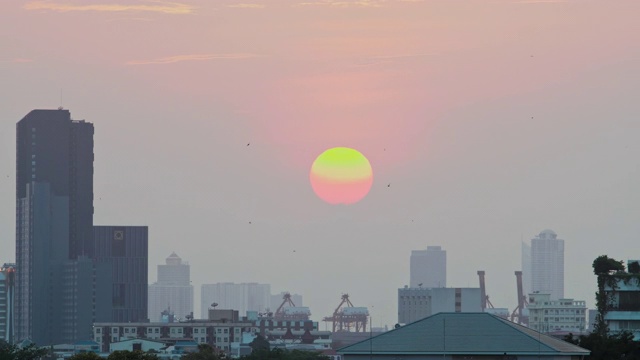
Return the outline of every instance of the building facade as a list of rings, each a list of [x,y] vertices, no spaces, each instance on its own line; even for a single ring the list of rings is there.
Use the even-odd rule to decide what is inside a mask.
[[[201,288],[201,317],[205,319],[208,313],[208,308],[214,303],[221,308],[233,309],[237,309],[241,315],[246,315],[246,311],[252,311],[263,312],[271,305],[270,284],[248,283],[217,283],[215,284],[203,284]]]
[[[75,261],[80,257],[93,258],[93,124],[83,121],[73,121],[68,110],[33,110],[17,123],[16,140],[16,247],[15,340],[30,339],[39,345],[45,345],[75,341],[64,337],[65,332],[60,331],[61,327],[72,326],[64,321],[78,315],[62,313],[61,309],[68,308],[64,302],[73,302],[74,289],[64,289],[69,282],[65,281],[64,274],[69,261]]]
[[[148,226],[94,226],[95,256],[96,262],[108,265],[111,269],[111,321],[122,322],[135,322],[147,320],[148,293]]]
[[[619,331],[624,330],[632,332],[636,341],[640,340],[640,274],[621,274],[616,276],[616,290],[612,289],[609,285],[605,285],[605,291],[611,300],[609,311],[605,315],[605,320],[609,327],[610,331]],[[627,265],[639,261],[637,260],[628,260]]]
[[[0,269],[0,339],[13,344],[13,324],[15,281],[15,264],[9,264],[5,263]]]
[[[428,246],[426,250],[412,250],[410,260],[410,287],[418,287],[433,288],[446,287],[446,251],[439,246]]]
[[[178,318],[184,319],[193,312],[194,300],[194,291],[190,279],[190,268],[189,264],[185,262],[174,252],[166,259],[166,265],[158,265],[157,282],[148,286],[148,291],[149,295],[148,318],[152,321],[161,321],[162,316],[162,312],[166,310],[174,314]]]
[[[430,288],[418,287],[414,288],[406,287],[398,289],[398,323],[403,324],[407,324],[441,312],[482,312],[480,288]]]
[[[552,300],[550,294],[538,293],[529,294],[529,302],[528,306],[529,312],[529,327],[536,331],[547,334],[571,333],[577,335],[586,331],[587,325],[587,313],[586,302],[572,299],[564,299]]]

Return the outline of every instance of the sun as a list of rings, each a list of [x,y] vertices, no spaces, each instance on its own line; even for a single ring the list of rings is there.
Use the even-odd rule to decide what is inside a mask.
[[[373,175],[371,166],[367,158],[361,153],[355,149],[344,147],[337,147],[326,150],[316,158],[311,167],[310,174],[310,179],[311,185],[316,195],[321,199],[330,204],[353,204],[364,198],[368,193],[372,185],[373,179]]]

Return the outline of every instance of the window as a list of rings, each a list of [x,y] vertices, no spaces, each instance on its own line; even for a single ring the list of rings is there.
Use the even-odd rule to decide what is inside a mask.
[[[101,333],[101,328],[96,328],[96,333],[99,334]]]
[[[198,328],[194,328],[193,332],[197,334],[199,331],[199,329]]]
[[[224,339],[224,342],[228,342],[228,338],[226,336]]]
[[[159,328],[155,328],[155,333],[159,333]]]
[[[112,333],[116,334],[117,332],[118,334],[118,329],[117,328],[113,328],[112,331]]]
[[[129,333],[129,328],[125,328],[125,333]]]
[[[225,328],[224,330],[224,334],[228,334],[228,328]]]

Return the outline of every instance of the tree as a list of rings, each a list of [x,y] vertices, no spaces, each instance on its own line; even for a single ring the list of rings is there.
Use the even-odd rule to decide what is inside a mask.
[[[253,351],[251,354],[241,357],[241,359],[246,360],[329,360],[329,358],[316,351],[291,350],[287,350],[280,348],[274,348],[276,349],[269,350],[261,349],[263,350]]]
[[[617,286],[617,281],[612,275],[617,272],[623,271],[625,270],[623,261],[618,261],[605,255],[601,255],[594,260],[592,264],[594,274],[597,275],[597,282],[598,290],[596,293],[596,300],[597,314],[595,324],[594,331],[604,337],[608,332],[608,326],[605,320],[605,316],[611,306],[611,298],[612,292],[608,295],[604,288],[607,284],[613,291]]]
[[[636,261],[628,264],[628,272],[632,274],[640,274],[640,262]]]
[[[115,351],[110,354],[107,358],[107,360],[159,360],[158,356],[154,354],[150,353],[146,353],[142,351],[138,350],[133,351],[123,350]],[[89,360],[91,359],[86,359]]]
[[[45,348],[40,348],[33,344],[27,345],[29,346],[20,347],[14,344],[11,344],[3,340],[0,340],[0,360],[35,360],[41,358],[45,356],[49,353],[49,349]]]
[[[186,354],[181,357],[182,360],[221,360],[226,359],[225,354],[218,351],[208,344],[198,344],[198,351],[192,352]]]
[[[252,349],[252,351],[256,351],[265,350],[269,351],[270,349],[270,345],[268,340],[267,340],[262,336],[258,334],[256,337],[249,345]]]
[[[85,353],[81,353],[75,354],[68,359],[70,360],[101,360],[102,358],[97,354],[93,352],[83,352]]]
[[[595,275],[609,275],[617,271],[624,271],[625,269],[623,261],[618,261],[612,258],[610,258],[606,255],[601,255],[594,260],[592,265],[593,269]]]

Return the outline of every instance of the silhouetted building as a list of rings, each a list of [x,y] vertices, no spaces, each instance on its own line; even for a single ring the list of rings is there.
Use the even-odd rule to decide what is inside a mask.
[[[111,269],[112,287],[111,307],[112,311],[111,321],[118,322],[138,322],[147,320],[148,292],[148,226],[94,226],[95,252],[95,260],[100,264],[109,264]]]
[[[157,265],[158,273],[157,282],[148,286],[149,296],[148,318],[152,321],[163,321],[162,314],[165,310],[169,311],[179,318],[185,318],[193,312],[194,291],[190,279],[190,268],[189,264],[185,262],[176,254],[172,253],[166,260],[166,265]]]
[[[16,256],[15,339],[19,341],[28,338],[39,345],[77,341],[64,336],[69,333],[60,329],[70,326],[65,320],[76,317],[73,313],[64,315],[62,308],[74,312],[74,308],[64,305],[74,301],[73,296],[78,293],[75,288],[65,289],[70,283],[64,279],[69,262],[82,257],[93,258],[93,124],[83,121],[72,121],[68,110],[54,110],[33,110],[17,123],[16,164]],[[71,333],[91,333],[89,329],[76,329]]]
[[[428,246],[426,250],[412,250],[410,260],[410,287],[423,287],[427,288],[446,287],[446,251],[439,246]]]
[[[12,343],[13,341],[13,321],[14,305],[15,264],[9,264],[5,263],[0,269],[0,339]]]

